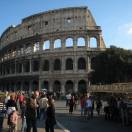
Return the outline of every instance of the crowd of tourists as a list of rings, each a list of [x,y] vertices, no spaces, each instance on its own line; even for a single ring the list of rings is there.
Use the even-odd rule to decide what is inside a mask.
[[[17,129],[18,122],[18,118],[21,120],[22,124],[21,128],[21,132],[31,132],[31,127],[33,130],[33,132],[37,132],[37,120],[43,120],[45,123],[45,131],[48,132],[54,132],[54,125],[56,124],[55,111],[55,101],[53,96],[54,94],[44,92],[36,90],[37,91],[32,92],[32,94],[27,94],[23,92],[16,92],[10,93],[6,92],[5,98],[3,99],[0,98],[0,108],[1,112],[0,117],[2,114],[8,118],[7,123],[9,127],[10,132],[15,132]],[[96,116],[104,116],[106,120],[118,121],[122,121],[123,126],[128,124],[128,117],[127,106],[123,99],[112,96],[108,96],[110,97],[104,101],[99,97],[93,96],[87,93],[81,96],[76,95],[78,94],[72,93],[74,94],[68,93],[66,96],[66,106],[69,110],[69,115],[70,117],[72,113],[73,115],[74,110],[80,110],[80,115],[86,119],[91,119],[96,113]],[[2,126],[3,118],[0,118],[0,132],[2,131]]]
[[[52,94],[47,94],[43,92],[39,92],[37,89],[34,93],[33,91],[31,95],[28,95],[23,92],[9,93],[7,91],[5,99],[0,102],[4,101],[3,102],[3,108],[5,109],[2,109],[1,114],[3,112],[5,117],[6,115],[7,117],[7,123],[9,127],[9,132],[13,132],[17,131],[18,119],[19,118],[20,118],[22,123],[21,132],[31,132],[31,129],[33,129],[33,132],[37,132],[37,119],[45,121],[45,131],[48,132],[54,132],[54,125],[56,124],[55,113],[54,98],[53,100]],[[1,126],[0,131],[2,131],[2,124],[3,120],[1,120]]]
[[[97,114],[95,115],[100,116],[101,113],[105,118],[107,120],[115,121],[119,122],[121,121],[123,126],[128,125],[128,111],[127,104],[123,98],[119,97],[118,98],[114,96],[108,96],[107,99],[103,100],[102,100],[98,97],[93,96],[86,94],[85,94],[79,98],[78,97],[77,95],[68,93],[66,96],[66,106],[69,106],[69,114],[72,114],[74,110],[75,108],[76,110],[77,104],[81,103],[80,104],[81,117],[82,116],[83,116],[87,119],[93,118],[94,114]]]

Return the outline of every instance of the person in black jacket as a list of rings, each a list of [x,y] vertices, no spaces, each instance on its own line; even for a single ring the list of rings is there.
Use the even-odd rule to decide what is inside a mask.
[[[46,112],[46,116],[45,127],[46,132],[54,132],[54,125],[56,124],[55,113],[55,107],[54,106],[53,101],[50,97],[48,100],[48,107]]]
[[[36,115],[37,110],[37,106],[36,99],[35,95],[32,95],[32,97],[27,99],[26,104],[26,109],[25,113],[27,126],[26,132],[31,132],[31,128],[33,128],[33,132],[37,132],[37,113]]]

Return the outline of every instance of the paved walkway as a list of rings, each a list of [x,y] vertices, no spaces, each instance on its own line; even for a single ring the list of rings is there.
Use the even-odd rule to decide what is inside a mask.
[[[38,119],[37,124],[38,132],[45,132],[45,122],[42,120],[39,121]],[[59,123],[58,122],[55,128],[55,132],[64,132],[64,130],[63,126]],[[3,132],[8,132],[7,117],[4,119],[3,128]],[[21,130],[21,124],[22,126],[21,122],[21,118],[19,117],[18,121],[17,132],[20,132]],[[65,102],[61,101],[58,101],[55,103],[57,108],[60,108],[62,106],[60,105],[64,105]],[[59,113],[63,111],[65,114],[67,111],[68,110],[64,110],[60,109],[59,111],[57,110]]]

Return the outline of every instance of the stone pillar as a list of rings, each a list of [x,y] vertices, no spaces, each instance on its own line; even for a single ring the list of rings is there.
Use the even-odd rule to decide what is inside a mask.
[[[54,62],[53,61],[55,60],[51,59],[50,58],[49,64],[50,62],[49,71],[51,74],[53,71],[53,64]]]
[[[65,69],[65,58],[63,56],[61,59],[62,64],[61,67],[61,73],[64,73]]]
[[[43,60],[44,59],[40,58],[40,63],[39,70],[40,74],[41,74],[43,70],[42,71],[43,67]]]
[[[73,68],[74,72],[75,73],[76,73],[78,68],[77,66],[78,62],[77,59],[78,61],[77,56],[74,56],[74,70]]]
[[[43,41],[40,41],[39,44],[39,51],[42,52],[43,50]]]
[[[63,37],[61,40],[62,49],[65,49],[65,39]]]
[[[42,81],[43,80],[39,79],[39,90],[43,89],[42,88]]]
[[[32,59],[29,60],[30,68],[30,72],[32,72]]]
[[[87,58],[87,71],[89,72],[91,69],[91,59],[89,55]]]
[[[54,49],[54,40],[52,38],[50,41],[50,50],[53,51]]]
[[[77,47],[77,38],[75,36],[73,39],[73,47],[75,51]]]
[[[86,48],[90,48],[90,40],[89,36],[86,36],[85,41]]]
[[[65,83],[64,79],[61,83],[61,93],[64,97],[65,93]]]
[[[97,38],[96,36],[97,45],[97,49],[98,48],[102,47],[100,46],[100,42],[101,38],[100,40],[100,34]]]
[[[24,63],[21,62],[22,68],[22,73],[24,73]]]
[[[48,81],[49,83],[49,91],[52,92],[53,92],[53,81],[52,80]]]
[[[76,79],[74,82],[74,91],[75,93],[78,92],[78,81]]]
[[[15,59],[15,75],[17,72],[16,61]]]
[[[31,95],[32,89],[32,80],[30,80],[29,83],[29,92]]]

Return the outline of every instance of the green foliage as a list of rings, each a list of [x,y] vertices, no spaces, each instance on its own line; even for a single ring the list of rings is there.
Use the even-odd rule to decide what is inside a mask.
[[[101,53],[92,59],[92,68],[94,71],[91,76],[91,82],[94,84],[100,84],[98,83],[105,84],[124,82],[127,82],[132,81],[132,51],[126,50],[119,48],[114,47],[107,49],[105,52]]]

